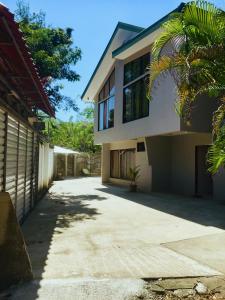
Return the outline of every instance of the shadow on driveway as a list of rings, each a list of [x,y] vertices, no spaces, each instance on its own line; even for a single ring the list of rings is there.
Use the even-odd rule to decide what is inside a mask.
[[[216,227],[221,229],[225,229],[225,203],[221,203],[215,202],[211,199],[188,197],[177,195],[164,194],[154,193],[149,194],[141,193],[133,193],[129,192],[126,188],[118,187],[111,185],[104,185],[104,188],[99,188],[95,190],[112,195],[120,197],[162,212],[193,222],[206,226],[211,226]]]
[[[30,300],[38,299],[38,291],[40,287],[39,281],[42,279],[52,242],[53,235],[59,236],[67,227],[76,226],[76,222],[81,222],[85,220],[95,220],[100,213],[95,209],[97,208],[89,207],[89,202],[94,201],[102,201],[108,198],[93,194],[89,195],[89,194],[74,195],[67,193],[59,194],[49,193],[41,200],[22,226],[22,229],[30,257],[35,281],[32,285],[33,292],[29,299]]]

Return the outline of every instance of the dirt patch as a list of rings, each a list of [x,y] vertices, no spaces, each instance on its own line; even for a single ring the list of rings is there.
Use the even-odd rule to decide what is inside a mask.
[[[225,277],[220,277],[216,276],[214,277],[190,278],[168,279],[161,279],[153,281],[146,281],[145,287],[143,291],[140,295],[135,296],[132,300],[177,300],[181,299],[196,300],[225,300]]]

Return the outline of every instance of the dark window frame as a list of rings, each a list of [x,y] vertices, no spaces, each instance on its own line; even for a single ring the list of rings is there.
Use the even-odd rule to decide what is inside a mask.
[[[150,103],[148,103],[147,110],[147,112],[135,117],[135,114],[134,105],[132,105],[132,112],[133,116],[130,120],[126,120],[126,109],[125,92],[126,88],[131,87],[136,84],[140,81],[145,81],[148,75],[145,72],[145,74],[141,76],[141,78],[136,79],[138,80],[133,81],[129,84],[125,86],[124,85],[123,92],[123,123],[127,123],[140,119],[144,118],[149,116],[149,107]],[[144,99],[141,101],[145,101]]]
[[[140,81],[144,81],[144,85],[145,83],[145,81],[149,75],[149,71],[144,72],[135,78],[133,78],[130,81],[126,82],[125,77],[125,69],[128,64],[136,63],[139,59],[141,65],[144,61],[145,60],[147,55],[149,55],[149,63],[150,61],[150,53],[147,53],[143,55],[124,65],[124,75],[123,98],[123,108],[122,121],[123,123],[127,123],[140,119],[144,118],[149,116],[149,107],[150,103],[148,103],[147,110],[148,111],[144,113],[143,108],[145,106],[142,106],[142,114],[139,115],[141,116],[135,116],[134,104],[133,101],[134,101],[133,99],[131,104],[132,108],[132,115],[131,119],[127,120],[126,111],[126,98],[125,92],[126,88],[131,87],[138,83]],[[146,99],[142,99],[141,101],[145,101],[147,98]],[[141,69],[143,66],[140,67],[140,68]]]
[[[113,69],[113,70],[108,77],[98,95],[98,131],[107,130],[105,129],[113,128],[114,126],[114,117],[115,101],[115,69]],[[112,99],[113,99],[113,120],[110,120],[109,116],[109,112],[108,110],[109,104]],[[100,107],[103,103],[104,108],[103,109],[103,128],[100,128]],[[113,84],[111,87],[111,82],[113,82]],[[106,87],[107,89],[109,91],[106,91]],[[114,93],[112,93],[112,89],[114,92]],[[112,81],[113,76],[114,78]],[[102,96],[103,94],[103,98]]]

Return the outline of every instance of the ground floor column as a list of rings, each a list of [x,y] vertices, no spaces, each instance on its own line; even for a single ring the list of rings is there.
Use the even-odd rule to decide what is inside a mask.
[[[109,144],[103,144],[102,147],[102,163],[101,167],[102,181],[103,183],[108,181],[108,180],[110,176],[110,155]]]

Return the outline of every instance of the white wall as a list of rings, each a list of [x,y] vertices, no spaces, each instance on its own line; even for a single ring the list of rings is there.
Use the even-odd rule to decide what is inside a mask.
[[[40,142],[39,147],[39,164],[38,183],[38,189],[39,191],[45,188],[48,188],[50,183],[51,183],[53,177],[54,159],[54,155],[53,150],[48,143],[45,143],[41,144]]]

